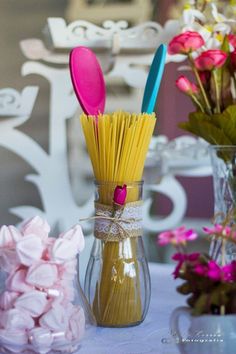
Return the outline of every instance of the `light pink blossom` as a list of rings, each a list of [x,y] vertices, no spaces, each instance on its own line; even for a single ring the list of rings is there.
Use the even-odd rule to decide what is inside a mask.
[[[187,241],[191,241],[196,239],[197,237],[197,233],[193,230],[191,229],[187,230],[185,226],[182,226],[176,229],[160,233],[158,237],[158,244],[162,246],[169,244],[177,245],[180,244],[186,244]]]
[[[184,93],[188,94],[189,95],[195,94],[199,92],[199,88],[193,83],[189,81],[187,77],[183,75],[181,75],[176,81],[176,85],[178,89]]]
[[[232,231],[230,227],[228,226],[224,226],[220,224],[215,224],[214,226],[210,228],[206,227],[203,227],[203,230],[206,234],[211,235],[220,235],[218,234],[225,236],[225,237],[229,237],[232,233]]]

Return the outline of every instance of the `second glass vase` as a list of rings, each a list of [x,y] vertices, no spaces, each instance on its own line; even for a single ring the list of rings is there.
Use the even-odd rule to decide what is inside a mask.
[[[214,192],[214,203],[215,223],[222,223],[227,217],[228,221],[232,226],[236,224],[235,215],[236,217],[236,146],[225,146],[217,145],[215,146],[210,146],[210,154],[212,165],[213,172]],[[226,248],[226,261],[229,262],[236,259],[236,245],[231,243],[227,243]],[[220,245],[221,241],[217,241],[213,241],[211,248],[213,254],[217,256],[219,248],[214,246],[216,242]]]
[[[110,327],[125,327],[137,325],[143,321],[147,313],[150,300],[150,276],[142,239],[139,228],[140,220],[136,223],[135,214],[140,213],[143,182],[134,182],[127,185],[127,195],[125,209],[121,208],[118,212],[112,211],[112,216],[107,216],[106,211],[106,206],[112,210],[114,191],[118,183],[102,182],[96,184],[95,206],[99,202],[99,207],[104,209],[105,216],[98,216],[96,211],[95,232],[102,227],[106,235],[106,239],[95,238],[86,272],[85,283],[85,293],[93,310],[94,315],[99,326]],[[112,233],[113,228],[118,228],[120,231],[117,241]],[[135,233],[138,228],[137,236]]]

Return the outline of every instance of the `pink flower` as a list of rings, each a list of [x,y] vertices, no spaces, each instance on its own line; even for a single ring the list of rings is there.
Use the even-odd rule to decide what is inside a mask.
[[[179,262],[178,263],[173,273],[175,280],[179,275],[179,273],[182,266],[186,261],[193,263],[197,261],[199,259],[200,253],[185,254],[181,253],[177,253],[172,256],[173,261],[174,260]]]
[[[126,200],[127,194],[127,186],[125,184],[122,186],[118,186],[115,188],[113,200],[114,202],[115,203],[119,205],[124,205]]]
[[[177,54],[187,54],[198,49],[204,45],[204,40],[200,34],[196,32],[191,31],[187,31],[174,37],[169,44],[168,49],[168,53],[172,55]]]
[[[207,71],[213,70],[213,69],[222,67],[224,65],[228,55],[224,51],[215,49],[213,50],[208,50],[204,52],[199,56],[196,58],[194,62],[197,69],[201,71],[204,71],[209,70]]]
[[[236,35],[233,34],[229,34],[228,37],[229,42],[235,49],[236,47]]]
[[[185,244],[187,241],[191,241],[196,239],[197,238],[197,234],[192,229],[188,230],[186,230],[185,225],[174,230],[163,232],[158,236],[158,244],[162,246],[169,244],[177,245],[180,244]]]
[[[236,69],[236,48],[234,51],[230,53],[230,58],[233,69]]]
[[[210,260],[207,264],[197,264],[194,268],[194,272],[198,274],[199,275],[207,277],[214,281],[233,282],[236,280],[236,261],[234,261],[230,264],[223,266],[218,265],[214,260]]]
[[[220,266],[214,261],[212,260],[208,262],[208,267],[207,276],[211,279],[217,281],[221,280],[221,270]]]
[[[199,91],[198,87],[193,83],[190,82],[186,76],[182,75],[176,80],[176,85],[181,92],[182,90],[182,92],[190,95],[198,93]]]
[[[224,226],[220,224],[215,224],[212,228],[204,227],[203,226],[203,230],[206,234],[211,235],[220,235],[218,234],[225,236],[225,237],[229,237],[231,234],[231,228],[228,226]]]
[[[207,85],[209,83],[211,74],[210,73],[209,71],[201,71],[199,74],[201,81],[203,85]]]
[[[232,261],[230,264],[226,264],[226,265],[222,267],[223,279],[226,282],[235,282],[236,280],[236,261]]]
[[[208,269],[207,265],[203,264],[199,264],[201,263],[197,264],[194,268],[194,272],[199,275],[206,275],[208,270]]]

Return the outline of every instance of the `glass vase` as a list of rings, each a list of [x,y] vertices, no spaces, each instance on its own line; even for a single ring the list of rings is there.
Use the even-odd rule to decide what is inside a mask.
[[[79,282],[76,268],[78,269],[77,263],[78,259],[69,260],[64,263],[40,262],[29,267],[19,265],[17,256],[14,248],[1,248],[0,253],[0,341],[1,353],[38,353],[43,354],[50,353],[73,353],[78,351],[87,329],[91,330],[93,322],[93,317],[90,306],[87,301]],[[56,275],[52,272],[57,272],[60,279],[53,283],[53,277]],[[46,267],[44,272],[40,267]]]
[[[142,239],[141,217],[142,193],[143,183],[139,182],[127,183],[127,196],[125,206],[118,209],[114,208],[113,200],[113,196],[117,183],[102,182],[95,184],[96,188],[95,201],[95,223],[94,232],[95,238],[87,268],[85,280],[85,293],[93,310],[94,315],[99,326],[108,327],[126,327],[140,324],[144,319],[147,313],[150,301],[150,276]]]
[[[224,221],[226,217],[230,220],[231,227],[235,223],[236,203],[236,146],[214,146],[210,146],[210,154],[213,172],[214,198],[214,223],[220,223]],[[226,261],[229,262],[236,259],[236,245],[228,242],[226,245]],[[221,241],[214,240],[211,245],[211,253],[217,258],[219,253],[219,249]]]

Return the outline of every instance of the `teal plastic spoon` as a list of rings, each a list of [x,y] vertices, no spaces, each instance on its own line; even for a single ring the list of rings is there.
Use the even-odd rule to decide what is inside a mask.
[[[167,50],[167,46],[163,44],[161,44],[158,48],[154,56],[150,69],[146,83],[144,93],[142,104],[141,112],[144,113],[152,113],[154,110],[155,105],[159,90],[160,85],[162,78],[164,70]]]

